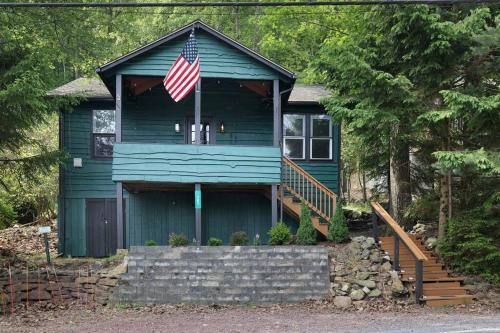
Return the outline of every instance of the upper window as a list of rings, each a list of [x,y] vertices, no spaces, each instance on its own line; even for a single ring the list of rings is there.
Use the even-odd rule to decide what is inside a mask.
[[[312,115],[310,122],[310,159],[319,160],[327,160],[332,159],[332,134],[331,117],[324,115]]]
[[[284,155],[289,157],[293,159],[305,159],[305,115],[287,114],[283,118],[283,131],[284,135],[283,142]]]
[[[210,133],[211,135],[210,128],[210,123],[208,122],[201,122],[200,125],[200,144],[211,144],[210,139]],[[191,144],[195,144],[196,143],[195,136],[196,131],[195,130],[195,123],[191,124]]]
[[[113,146],[115,142],[115,110],[93,110],[93,117],[92,125],[93,157],[96,158],[111,158],[113,153]]]

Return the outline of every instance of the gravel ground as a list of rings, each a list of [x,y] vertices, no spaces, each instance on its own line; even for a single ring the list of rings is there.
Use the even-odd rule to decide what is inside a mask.
[[[432,309],[428,308],[417,308],[402,312],[341,312],[326,308],[317,309],[309,305],[298,305],[281,307],[238,307],[218,308],[204,307],[182,308],[169,307],[158,310],[154,308],[128,309],[105,308],[95,309],[78,309],[39,312],[35,314],[28,312],[16,315],[13,319],[0,319],[0,332],[136,332],[298,332],[371,332],[398,333],[402,332],[443,333],[473,333],[500,332],[500,312],[488,311],[483,313],[465,308]]]

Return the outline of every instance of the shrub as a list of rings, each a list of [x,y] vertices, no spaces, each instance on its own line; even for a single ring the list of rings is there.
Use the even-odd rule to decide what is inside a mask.
[[[477,274],[482,276],[493,283],[500,284],[500,250],[498,246],[498,239],[500,239],[500,220],[491,209],[492,205],[496,204],[500,204],[500,195],[497,193],[484,203],[482,207],[476,209],[468,213],[449,220],[446,226],[446,233],[443,241],[439,243],[438,248],[440,253],[451,266],[460,271],[470,274]]]
[[[299,228],[298,228],[296,236],[296,244],[301,245],[316,245],[316,231],[313,225],[311,220],[309,208],[304,204],[302,204],[301,211]]]
[[[223,242],[221,239],[213,237],[212,237],[208,239],[208,246],[220,246],[224,243]]]
[[[243,231],[239,231],[234,233],[233,233],[230,238],[230,245],[235,246],[243,245],[247,245],[248,243],[248,239],[247,234]]]
[[[340,202],[338,202],[335,213],[331,220],[329,224],[329,228],[328,239],[335,243],[343,243],[348,241],[349,237],[349,233],[345,216]]]
[[[182,234],[178,234],[172,233],[169,236],[169,245],[173,247],[187,246],[188,244],[188,240],[186,236]]]
[[[146,240],[145,242],[145,246],[155,246],[157,245],[156,241],[152,240]]]
[[[268,233],[269,237],[269,245],[284,245],[289,243],[291,237],[291,233],[290,230],[286,224],[281,221],[277,223],[277,225],[271,228]]]

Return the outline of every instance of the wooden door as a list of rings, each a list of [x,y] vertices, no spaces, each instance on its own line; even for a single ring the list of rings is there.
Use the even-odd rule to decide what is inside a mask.
[[[113,255],[116,253],[117,245],[117,232],[116,209],[116,199],[86,199],[86,234],[87,256],[92,257],[104,257]]]

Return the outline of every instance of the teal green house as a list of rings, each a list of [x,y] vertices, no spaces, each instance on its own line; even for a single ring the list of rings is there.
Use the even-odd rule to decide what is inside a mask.
[[[99,79],[77,79],[52,91],[49,95],[60,96],[75,95],[83,97],[73,110],[60,113],[60,148],[70,156],[60,171],[60,187],[58,228],[60,253],[73,256],[108,256],[120,249],[154,240],[159,245],[168,244],[169,234],[184,234],[193,244],[204,245],[210,237],[218,237],[228,244],[231,234],[237,231],[245,231],[250,240],[257,238],[265,244],[268,230],[281,219],[295,231],[302,202],[310,208],[319,238],[327,233],[327,222],[334,212],[339,185],[340,139],[339,125],[333,123],[319,101],[328,95],[324,87],[295,84],[296,75],[201,22],[197,21],[98,68]],[[201,71],[200,89],[179,102],[174,102],[163,86],[163,78],[181,51],[193,28],[198,43]]]

